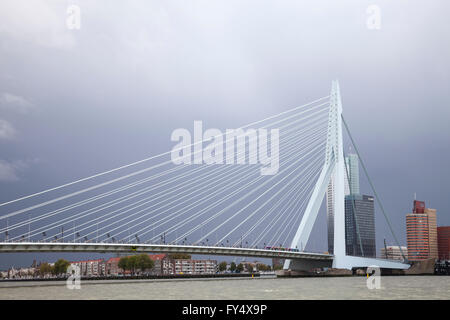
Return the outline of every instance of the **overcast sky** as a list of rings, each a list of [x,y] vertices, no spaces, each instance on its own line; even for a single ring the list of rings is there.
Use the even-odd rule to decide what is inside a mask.
[[[0,203],[169,150],[173,147],[169,134],[176,128],[191,128],[194,120],[203,120],[205,126],[226,130],[270,116],[329,94],[332,79],[340,79],[344,114],[362,154],[370,174],[402,244],[406,244],[405,231],[405,214],[411,210],[414,193],[430,207],[437,209],[438,225],[450,225],[450,204],[448,186],[450,179],[450,29],[448,19],[449,1],[364,0],[318,1],[167,1],[50,1],[2,0],[0,8]],[[66,27],[67,7],[73,3],[81,8],[81,30],[72,30]],[[313,232],[315,241],[326,243],[325,211],[323,207]],[[367,27],[369,5],[377,5],[381,10],[380,30]],[[22,259],[17,255],[0,255],[0,269],[15,263],[29,263],[33,254]],[[372,194],[365,182],[361,180],[362,192]],[[377,234],[378,247],[384,234]],[[377,212],[377,224],[383,219]]]

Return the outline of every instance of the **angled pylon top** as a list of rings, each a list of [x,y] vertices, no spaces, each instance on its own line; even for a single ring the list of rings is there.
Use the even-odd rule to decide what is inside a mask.
[[[339,151],[342,147],[342,141],[340,138],[342,132],[340,127],[340,121],[342,110],[342,105],[339,84],[338,80],[332,80],[332,89],[330,95],[330,102],[329,115],[328,128],[326,150],[326,159],[325,161],[327,165],[331,164],[334,161],[339,162]]]

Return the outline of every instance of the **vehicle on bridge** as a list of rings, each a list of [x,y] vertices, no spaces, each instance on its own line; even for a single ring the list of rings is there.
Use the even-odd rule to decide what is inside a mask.
[[[272,246],[266,246],[265,249],[268,250],[274,250],[285,251],[296,252],[300,252],[300,250],[295,248],[288,248]]]

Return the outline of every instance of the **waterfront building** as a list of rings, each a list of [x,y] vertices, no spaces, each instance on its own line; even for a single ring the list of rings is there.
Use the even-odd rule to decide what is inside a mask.
[[[168,257],[165,257],[161,262],[161,266],[162,274],[167,275],[171,275],[175,274],[175,268],[174,261]]]
[[[450,226],[439,226],[441,227],[437,227],[438,249],[438,258],[441,260],[450,260]]]
[[[105,264],[106,266],[106,275],[110,275],[115,276],[123,274],[123,270],[120,268],[118,266],[120,258],[121,257],[114,257],[109,259],[108,259]]]
[[[402,247],[396,246],[386,246],[386,248],[381,248],[380,252],[381,258],[385,259],[394,260],[398,260],[403,261],[402,250],[406,258],[407,256],[407,247],[405,246],[400,246]]]
[[[174,259],[173,262],[174,274],[215,274],[217,271],[217,260],[204,260],[182,259]]]
[[[437,227],[436,224],[436,210],[424,207],[426,202],[414,200],[413,207],[413,212],[406,215],[407,240],[408,252],[408,259],[411,261],[417,261],[429,259],[438,259]]]
[[[19,274],[19,270],[14,268],[14,266],[12,267],[8,270],[7,278],[12,279],[16,278]]]
[[[167,259],[167,254],[149,254],[150,259],[153,260],[154,264],[153,268],[149,270],[146,270],[146,274],[147,273],[154,275],[160,275],[165,273],[163,273],[163,269],[162,267],[163,263],[162,263],[164,259]]]
[[[20,278],[24,279],[32,279],[34,276],[36,272],[36,268],[32,267],[27,267],[29,268],[24,267],[26,268],[20,268],[19,270],[19,274]]]
[[[376,257],[375,225],[374,204],[374,199],[372,196],[355,194],[356,195],[349,195],[345,197],[345,230],[346,252],[347,255],[353,256]]]
[[[36,268],[32,267],[26,267],[18,268],[16,269],[13,265],[12,267],[7,270],[8,271],[0,272],[0,278],[17,279],[32,279],[34,276],[36,272]]]
[[[242,261],[241,263],[243,264],[244,268],[243,272],[247,272],[249,271],[249,267],[250,265],[253,269],[253,272],[257,272],[259,271],[259,267],[260,265],[264,265],[264,263],[257,261],[250,262],[248,261]]]
[[[74,261],[69,263],[73,266],[76,266],[80,268],[80,272],[81,276],[92,277],[101,276],[106,274],[106,267],[104,259],[94,259],[96,260],[92,260]]]
[[[172,259],[168,254],[149,254],[149,256],[154,262],[154,267],[146,272],[155,275],[164,275],[187,274],[215,274],[217,271],[217,260],[204,260],[182,259]],[[118,275],[127,274],[118,265],[121,257],[114,257],[106,261],[106,274],[111,275]]]

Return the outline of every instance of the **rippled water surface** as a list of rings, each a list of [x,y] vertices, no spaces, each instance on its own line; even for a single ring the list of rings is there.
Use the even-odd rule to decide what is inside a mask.
[[[25,283],[9,282],[0,283],[0,299],[450,299],[450,276],[387,276],[381,278],[381,289],[367,290],[365,277],[308,278],[272,279],[246,279],[180,280],[159,281],[149,280],[143,280],[131,282],[102,282],[82,281],[80,290],[70,290],[66,287],[64,282],[29,282]]]

